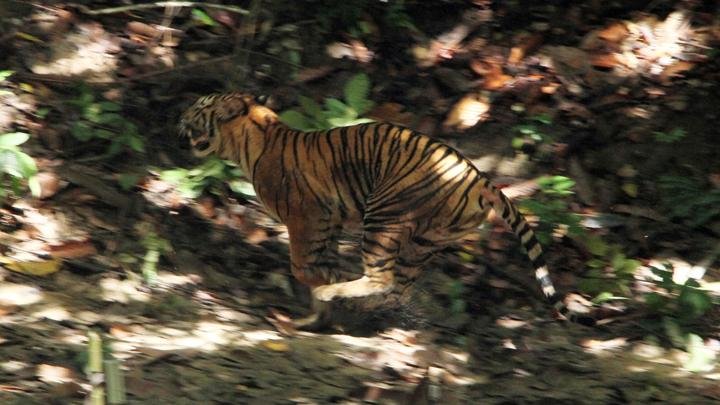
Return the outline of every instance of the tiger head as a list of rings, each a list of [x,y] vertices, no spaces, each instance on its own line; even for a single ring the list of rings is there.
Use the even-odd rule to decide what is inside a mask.
[[[221,138],[222,134],[221,130],[224,125],[232,121],[234,125],[252,124],[250,128],[264,130],[268,124],[277,123],[277,116],[273,111],[266,107],[267,97],[263,96],[254,96],[246,93],[232,92],[234,93],[213,94],[201,97],[182,114],[179,126],[180,135],[188,138],[194,155],[198,157],[204,157],[217,152],[222,143]],[[240,119],[244,122],[235,122]]]

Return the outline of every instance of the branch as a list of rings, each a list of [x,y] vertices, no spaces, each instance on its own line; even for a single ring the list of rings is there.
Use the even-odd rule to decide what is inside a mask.
[[[218,9],[245,15],[249,13],[248,10],[230,5],[216,4],[202,2],[184,1],[159,1],[159,2],[144,4],[136,4],[124,6],[106,8],[93,10],[84,5],[78,4],[71,4],[87,15],[98,15],[118,13],[143,9],[147,9],[165,7],[202,7]]]

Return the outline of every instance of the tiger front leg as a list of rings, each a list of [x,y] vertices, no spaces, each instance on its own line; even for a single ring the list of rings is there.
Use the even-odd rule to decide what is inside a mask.
[[[380,229],[372,230],[365,229],[362,242],[363,277],[352,281],[324,285],[314,288],[312,292],[314,297],[320,301],[330,301],[336,298],[355,298],[387,293],[393,290],[395,284],[394,269],[400,248],[402,231],[380,227]]]

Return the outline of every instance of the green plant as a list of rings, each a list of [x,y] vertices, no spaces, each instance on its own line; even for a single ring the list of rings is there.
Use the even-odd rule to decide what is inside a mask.
[[[208,15],[205,11],[199,8],[194,8],[191,12],[191,16],[193,20],[203,25],[212,27],[217,25],[214,19]]]
[[[673,266],[668,262],[659,267],[652,266],[650,269],[656,278],[654,281],[656,288],[660,290],[645,294],[645,302],[650,310],[664,316],[669,316],[685,324],[700,318],[710,309],[713,304],[712,298],[708,292],[702,288],[696,279],[688,278],[680,283],[676,282],[673,277]]]
[[[547,245],[551,239],[552,232],[559,227],[565,228],[570,236],[576,236],[581,235],[582,229],[580,226],[580,217],[569,209],[569,196],[575,193],[571,190],[576,183],[571,179],[563,176],[546,176],[537,180],[540,187],[541,195],[535,199],[522,201],[519,205],[524,210],[529,211],[538,217],[540,221],[536,231],[537,236],[540,242]]]
[[[458,314],[464,314],[467,307],[467,303],[463,297],[464,293],[464,286],[462,280],[453,280],[448,287],[448,297],[450,301],[450,312],[455,315]]]
[[[8,188],[15,194],[19,194],[22,180],[25,180],[33,196],[40,196],[40,185],[37,178],[37,168],[33,159],[18,147],[29,139],[29,134],[20,132],[0,134],[0,198],[5,198],[8,194]]]
[[[685,130],[681,128],[677,127],[668,132],[660,131],[654,131],[654,139],[659,142],[666,143],[673,143],[678,141],[682,139],[687,135]]]
[[[689,354],[682,360],[684,368],[692,372],[710,371],[714,366],[716,358],[715,352],[710,348],[706,347],[701,337],[689,331],[694,322],[704,317],[714,304],[713,299],[708,291],[702,288],[698,280],[691,277],[675,280],[674,275],[675,270],[671,263],[664,263],[657,267],[653,265],[650,269],[655,277],[652,281],[655,287],[654,291],[644,294],[645,301],[649,310],[661,316],[661,322],[662,332],[674,346],[683,349]]]
[[[136,125],[120,114],[122,108],[117,102],[106,100],[97,100],[91,89],[85,86],[81,86],[77,97],[70,100],[70,104],[76,108],[80,118],[74,122],[71,128],[71,134],[80,141],[85,142],[93,140],[101,140],[108,143],[107,155],[113,156],[125,151],[145,152],[144,138],[140,135]]]
[[[187,198],[196,198],[208,189],[212,192],[216,192],[221,184],[227,182],[232,191],[252,198],[255,194],[252,185],[248,182],[241,179],[242,173],[234,163],[226,161],[214,157],[206,160],[198,166],[191,169],[177,168],[160,172],[160,179],[176,185],[179,193]]]
[[[14,71],[10,70],[0,70],[0,84],[4,83],[8,78],[14,74]],[[3,87],[0,87],[0,96],[9,95],[13,94],[13,92],[7,89]]]
[[[552,141],[553,137],[551,135],[547,134],[546,127],[553,123],[550,116],[546,114],[539,114],[534,116],[527,118],[525,123],[515,126],[514,129],[520,135],[513,138],[511,142],[514,149],[521,149],[527,145],[537,145],[543,143]]]
[[[371,109],[374,104],[368,97],[370,90],[370,81],[366,74],[362,73],[352,77],[345,85],[343,90],[344,96],[344,101],[333,98],[325,98],[324,107],[308,97],[303,96],[299,97],[300,109],[286,110],[280,114],[280,119],[287,125],[296,129],[307,131],[320,130],[371,122],[372,120],[360,117]]]
[[[673,219],[678,219],[684,222],[691,227],[699,227],[709,222],[713,219],[720,217],[720,189],[712,189],[706,186],[699,181],[690,177],[672,176],[667,175],[659,177],[658,186],[660,193],[661,204]]]
[[[166,240],[160,237],[154,231],[149,231],[141,240],[142,245],[146,248],[146,250],[141,267],[141,271],[145,284],[151,286],[155,284],[157,279],[157,265],[159,262],[160,256],[171,249],[170,243]]]
[[[584,245],[593,257],[585,263],[589,269],[579,284],[580,291],[596,296],[593,301],[597,303],[611,299],[619,299],[618,294],[626,297],[631,295],[630,287],[634,279],[636,271],[641,263],[637,260],[627,257],[622,251],[621,246],[607,243],[598,236],[585,234],[581,239]]]

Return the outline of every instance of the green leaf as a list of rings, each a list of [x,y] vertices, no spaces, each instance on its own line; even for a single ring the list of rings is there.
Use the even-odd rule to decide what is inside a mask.
[[[117,135],[116,133],[109,130],[102,128],[98,128],[100,129],[94,129],[92,133],[94,138],[97,138],[109,140],[115,140],[115,139]]]
[[[0,172],[8,174],[14,177],[22,177],[22,174],[20,170],[19,164],[17,160],[16,154],[14,150],[9,150],[0,150]]]
[[[32,196],[38,198],[41,194],[41,186],[37,176],[33,175],[28,180],[28,186],[31,192]]]
[[[604,291],[606,292],[602,292],[592,299],[593,304],[601,304],[601,303],[613,300],[627,300],[627,298],[618,296],[610,292]]]
[[[144,144],[144,140],[138,136],[130,136],[128,140],[128,143],[131,149],[138,152],[144,152],[145,150]]]
[[[354,111],[351,107],[339,100],[334,98],[326,98],[325,101],[325,106],[328,111],[329,115],[334,118],[339,117],[355,117]]]
[[[696,319],[705,314],[709,310],[712,305],[712,300],[709,294],[705,291],[699,289],[686,286],[682,287],[678,300],[682,312],[680,315],[688,319]]]
[[[16,158],[21,175],[25,178],[29,178],[33,176],[37,173],[37,167],[34,159],[30,156],[20,151],[15,151]]]
[[[188,176],[188,169],[179,168],[177,169],[165,170],[160,173],[160,179],[166,182],[172,183],[176,184]]]
[[[122,110],[122,106],[119,104],[115,102],[107,101],[103,101],[99,103],[98,104],[102,111],[109,112],[117,112]]]
[[[645,302],[648,307],[655,312],[659,312],[663,310],[669,301],[664,297],[656,293],[650,293],[645,295]]]
[[[93,129],[89,125],[89,124],[83,121],[77,121],[72,125],[71,130],[72,135],[77,139],[81,141],[87,141],[93,138]]]
[[[0,70],[0,82],[4,81],[16,72],[10,70]]]
[[[549,114],[545,113],[543,113],[534,116],[530,118],[531,120],[539,122],[543,124],[548,125],[552,123],[552,119]]]
[[[367,112],[366,108],[368,108],[368,98],[370,90],[370,81],[368,76],[363,72],[352,77],[346,84],[344,88],[344,98],[348,105],[356,110],[360,114]]]
[[[330,118],[326,121],[330,124],[332,128],[349,126],[356,125],[373,122],[373,119],[363,118],[357,118],[355,119],[343,117],[336,118]]]
[[[29,134],[21,132],[15,132],[11,133],[7,133],[0,135],[0,146],[5,148],[19,145],[25,142],[29,139]]]
[[[250,182],[243,180],[230,181],[229,185],[231,190],[236,193],[241,194],[246,196],[255,197],[256,195],[254,188]]]
[[[108,112],[106,113],[102,113],[95,117],[95,122],[101,124],[106,124],[116,126],[122,125],[126,120],[122,115],[112,112]]]
[[[191,12],[193,19],[205,25],[210,26],[216,26],[217,24],[206,12],[201,9],[197,8],[196,8],[191,11]]]
[[[136,186],[140,178],[139,174],[131,173],[121,173],[117,178],[118,183],[122,190],[126,191],[130,190]]]
[[[286,110],[279,115],[280,120],[284,123],[292,128],[300,130],[309,130],[313,129],[310,120],[306,116],[299,112],[295,110]]]
[[[599,236],[591,235],[586,238],[585,243],[586,248],[595,256],[604,256],[607,252],[609,248],[608,244],[604,241]]]
[[[688,352],[689,357],[685,363],[683,364],[684,368],[691,372],[704,372],[711,371],[715,366],[716,355],[714,350],[706,346],[702,338],[695,334],[688,334],[687,339],[686,351]]]
[[[323,116],[322,115],[322,107],[316,102],[312,99],[304,96],[300,96],[298,100],[301,107],[306,115],[317,120],[322,120]]]
[[[536,126],[532,124],[522,124],[524,125],[519,125],[515,127],[515,129],[524,135],[532,135],[537,134],[538,131]]]
[[[108,146],[107,150],[107,154],[111,156],[115,156],[116,155],[122,151],[122,146],[121,144],[117,142],[113,142]]]

